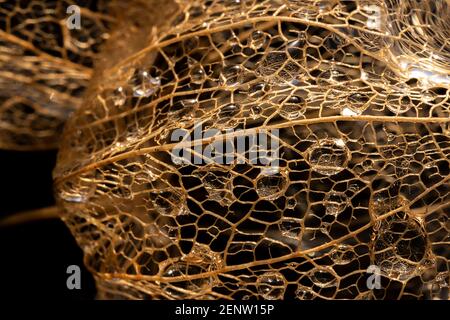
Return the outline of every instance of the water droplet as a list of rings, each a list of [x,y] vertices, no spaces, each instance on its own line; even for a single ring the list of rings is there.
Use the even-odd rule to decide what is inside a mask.
[[[114,106],[119,107],[123,106],[126,101],[127,96],[123,87],[117,87],[112,93],[112,94],[111,98],[114,105]]]
[[[341,139],[322,139],[310,148],[308,152],[308,161],[311,166],[313,170],[321,174],[330,176],[336,174],[344,169],[349,159],[349,152],[346,146],[344,141]]]
[[[337,285],[337,280],[336,278],[331,271],[324,267],[318,267],[310,272],[310,276],[313,283],[317,286],[322,288],[326,288],[333,287]]]
[[[257,73],[262,76],[264,77],[268,76],[268,77],[272,76],[276,73],[284,66],[286,67],[285,63],[288,58],[286,54],[287,53],[279,52],[269,52],[265,58],[266,59],[262,60],[257,69]]]
[[[436,97],[435,93],[430,90],[426,89],[427,90],[422,90],[421,94],[422,100],[423,102],[428,103],[433,103],[436,98]]]
[[[184,299],[189,298],[192,293],[198,293],[204,290],[209,288],[211,285],[211,280],[208,276],[204,278],[199,278],[188,280],[184,280],[173,282],[161,283],[161,286],[165,292],[174,298],[180,299]],[[176,262],[168,266],[164,271],[162,276],[168,278],[193,276],[198,275],[209,271],[201,266],[181,261],[180,262]]]
[[[329,238],[329,234],[332,224],[327,222],[322,222],[319,228],[319,231],[323,234],[328,236]]]
[[[170,114],[172,119],[177,122],[178,126],[176,127],[183,127],[188,122],[193,119],[195,111],[198,106],[198,101],[195,99],[186,99],[175,102],[171,107]],[[171,128],[167,128],[167,133],[172,132]]]
[[[179,226],[166,223],[162,227],[161,225],[161,230],[169,239],[176,240],[179,236],[179,230],[180,230]]]
[[[242,50],[239,38],[232,36],[228,41],[228,45],[230,49],[230,51],[234,54],[239,54]]]
[[[422,270],[433,269],[436,267],[436,261],[434,257],[430,257],[423,259],[421,262],[421,268]]]
[[[399,177],[401,177],[407,174],[409,174],[408,173],[410,169],[410,163],[411,159],[404,159],[400,158],[393,161],[393,162],[395,169],[396,175]]]
[[[166,266],[162,274],[163,277],[173,278],[174,277],[182,277],[197,276],[207,272],[217,270],[223,267],[223,262],[219,254],[211,250],[207,245],[195,243],[190,253],[184,256],[179,260]],[[203,277],[192,279],[184,279],[179,281],[160,283],[161,287],[166,293],[175,298],[182,299],[192,298],[193,294],[197,295],[203,291],[209,290],[215,283],[217,277],[209,275]]]
[[[256,284],[258,292],[264,299],[269,300],[277,300],[283,298],[286,286],[286,282],[284,277],[281,273],[277,272],[267,272],[258,277]]]
[[[381,15],[375,15],[367,17],[366,24],[367,30],[362,30],[356,33],[357,37],[361,39],[361,44],[363,48],[371,52],[377,52],[384,49],[388,48],[393,45],[394,41],[390,36],[389,29],[385,26],[389,26],[386,20],[386,14],[382,13]]]
[[[78,203],[83,203],[87,201],[86,197],[82,194],[61,192],[59,195],[60,198],[67,202]]]
[[[219,253],[214,252],[210,249],[208,245],[203,244],[195,243],[190,253],[184,257],[183,256],[183,261],[194,263],[201,265],[208,266],[204,269],[215,270],[219,269],[223,266],[223,262]]]
[[[443,126],[443,134],[447,136],[450,136],[450,123],[448,122],[446,123],[444,123]]]
[[[226,7],[229,7],[241,5],[241,0],[225,0],[224,3]]]
[[[239,122],[241,118],[238,116],[241,111],[241,105],[233,103],[230,103],[223,106],[215,117],[215,124],[217,128],[227,130],[236,126]],[[212,144],[212,147],[215,151],[216,147],[216,144]]]
[[[286,204],[286,208],[290,209],[294,209],[296,207],[297,203],[296,199],[294,198],[289,198],[288,200],[287,198]]]
[[[345,244],[339,244],[330,254],[330,256],[334,263],[341,265],[342,264],[346,264],[350,262],[356,258],[356,254],[355,253],[350,246],[349,246]]]
[[[344,211],[347,207],[349,203],[349,201],[345,193],[337,192],[332,191],[332,192],[327,193],[325,197],[323,202],[326,210],[326,214],[334,216],[337,216]]]
[[[441,272],[437,274],[435,278],[435,282],[439,287],[440,289],[444,288],[449,287],[449,285],[447,281],[449,280],[450,274],[447,272]]]
[[[266,43],[268,39],[268,35],[264,32],[257,30],[259,31],[254,31],[251,35],[250,39],[250,43],[251,47],[257,50],[263,47]]]
[[[258,83],[254,85],[249,89],[248,93],[250,97],[255,99],[259,98],[263,96],[270,90],[270,86],[268,84],[264,83]]]
[[[154,93],[160,88],[161,84],[161,78],[152,76],[148,70],[138,69],[136,71],[131,79],[131,83],[134,97],[148,97]]]
[[[344,82],[349,81],[352,79],[347,74],[341,71],[334,66],[331,67],[331,68],[325,71],[324,71],[318,75],[317,82],[320,85],[327,86],[330,84],[341,84]]]
[[[202,65],[198,64],[194,64],[194,65],[190,67],[190,78],[192,83],[197,84],[202,84],[206,79],[206,74],[204,70]]]
[[[242,68],[240,65],[230,65],[232,66],[227,66],[222,70],[221,77],[221,83],[222,85],[233,86],[239,84],[241,80]]]
[[[282,117],[288,120],[292,120],[298,118],[302,115],[303,115],[304,109],[306,104],[304,99],[298,96],[292,96],[287,99],[281,106],[279,112]]]
[[[251,117],[252,119],[256,119],[260,117],[260,116],[263,111],[263,110],[260,106],[256,105],[255,105],[251,107]]]
[[[120,140],[118,141],[114,144],[114,146],[115,148],[120,150],[126,148],[127,145],[125,141],[124,140]]]
[[[426,233],[418,221],[407,217],[405,213],[399,212],[397,214],[382,221],[374,230],[373,239],[373,244],[375,259],[375,263],[380,266],[382,273],[393,279],[404,280],[408,279],[416,273],[423,272],[427,256],[431,256],[429,250]]]
[[[304,286],[299,285],[297,289],[295,294],[297,299],[302,300],[310,300],[314,298],[315,296],[314,292],[309,288]]]
[[[358,115],[360,115],[367,107],[366,103],[367,104],[370,99],[370,95],[362,93],[353,93],[348,96],[346,100],[347,104],[347,107],[353,111]]]
[[[264,199],[269,200],[273,200],[279,197],[283,193],[285,188],[287,185],[287,178],[283,173],[279,172],[279,173],[268,175],[260,174],[256,182],[256,190],[259,196]]]
[[[321,1],[317,1],[316,4],[318,7],[320,11],[320,13],[324,13],[332,9],[336,5],[332,2],[334,1],[323,0]]]
[[[332,33],[325,39],[324,46],[327,50],[331,51],[335,51],[342,47],[346,44],[347,40],[344,38],[335,33]]]
[[[241,109],[241,106],[238,104],[231,103],[226,105],[221,108],[219,113],[218,116],[220,120],[228,120],[239,114],[239,113]]]
[[[394,141],[396,137],[396,135],[394,133],[390,132],[388,132],[387,135],[387,141],[390,142]]]
[[[89,175],[84,175],[76,179],[67,180],[58,191],[58,196],[63,200],[69,203],[79,204],[88,202],[96,192],[97,186],[94,179],[94,175],[88,174]]]
[[[115,221],[109,221],[107,222],[106,222],[105,226],[109,229],[114,229],[115,227]]]
[[[437,274],[434,280],[433,280],[428,284],[429,292],[430,296],[426,298],[428,299],[437,300],[448,300],[449,298],[449,284],[450,274],[448,271],[444,271]]]
[[[387,101],[386,105],[388,109],[392,112],[396,114],[404,113],[411,109],[413,106],[414,108],[414,103],[410,97],[408,96],[410,95],[405,95],[389,94],[387,97]]]
[[[184,215],[189,213],[185,205],[185,200],[181,193],[177,191],[168,189],[170,190],[166,190],[152,191],[150,194],[150,198],[157,212],[162,215],[170,215],[175,216]]]
[[[209,195],[211,200],[217,201],[225,205],[229,204],[232,200],[232,193],[230,189],[230,181],[232,178],[232,173],[229,171],[219,166],[213,164],[197,169],[193,172],[193,175],[199,178],[207,191]]]
[[[450,218],[449,217],[448,215],[441,215],[437,220],[444,226],[448,223]]]
[[[298,240],[299,238],[300,233],[301,229],[301,224],[299,220],[292,218],[282,218],[279,224],[280,229],[282,236]]]
[[[396,209],[402,206],[406,205],[406,204],[405,200],[401,197],[392,197],[386,196],[386,197],[381,194],[375,194],[373,198],[374,199],[372,203],[371,204],[371,209],[374,214],[378,216],[380,216]]]
[[[353,193],[357,193],[360,189],[361,188],[357,185],[359,184],[354,183],[356,184],[351,184],[349,187],[349,191],[351,191]]]

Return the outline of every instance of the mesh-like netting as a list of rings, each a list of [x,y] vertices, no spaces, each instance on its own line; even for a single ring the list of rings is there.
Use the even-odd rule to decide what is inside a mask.
[[[167,22],[155,26],[151,19],[126,22],[102,55],[109,58],[106,66],[100,66],[83,104],[67,124],[55,173],[56,193],[64,212],[63,217],[85,252],[85,263],[96,277],[100,298],[239,299],[448,299],[449,282],[450,204],[449,171],[450,136],[449,119],[450,93],[450,5],[445,1],[349,1],[213,0],[161,4],[160,12],[179,7]],[[264,131],[271,147],[257,163],[249,141],[240,151],[222,146]],[[373,267],[380,271],[381,285],[374,289],[367,285]],[[172,137],[184,131],[183,158],[173,156],[179,140]],[[149,31],[126,35],[137,26]]]

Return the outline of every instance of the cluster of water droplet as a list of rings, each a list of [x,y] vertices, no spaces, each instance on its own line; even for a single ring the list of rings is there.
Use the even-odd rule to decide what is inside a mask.
[[[148,98],[157,92],[161,87],[161,78],[153,72],[150,68],[142,67],[136,68],[127,68],[123,72],[126,78],[125,83],[111,90],[106,90],[105,97],[111,100],[112,106],[121,109],[126,109],[127,102],[131,103],[130,99],[133,97],[138,98]]]
[[[210,293],[211,289],[215,282],[215,275],[208,276],[203,274],[208,272],[212,272],[222,267],[222,261],[219,255],[210,250],[207,246],[196,244],[188,255],[182,257],[176,261],[167,265],[162,271],[161,276],[168,281],[161,282],[161,287],[164,293],[168,294],[170,298],[181,299],[197,297],[196,298],[204,299]],[[182,279],[187,277],[193,277],[187,281]],[[181,278],[181,279],[172,281],[171,278]]]

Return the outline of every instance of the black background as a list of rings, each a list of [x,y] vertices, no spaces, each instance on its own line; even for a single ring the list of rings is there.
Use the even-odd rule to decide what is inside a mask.
[[[82,253],[68,229],[61,220],[53,219],[27,223],[11,227],[0,227],[0,297],[11,299],[62,299],[89,300],[95,298],[95,286],[92,276],[83,266]],[[41,208],[54,205],[51,174],[56,160],[56,151],[46,152],[14,152],[0,151],[0,218],[22,211]],[[81,266],[82,286],[81,290],[69,290],[66,286],[67,275],[66,270],[69,265],[77,265]]]

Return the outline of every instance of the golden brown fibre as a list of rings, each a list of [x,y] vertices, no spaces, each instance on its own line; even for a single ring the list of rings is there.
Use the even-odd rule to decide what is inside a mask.
[[[142,0],[93,5],[83,9],[82,18],[91,22],[89,32],[82,28],[83,36],[66,32],[44,33],[49,39],[38,41],[42,19],[37,19],[32,32],[12,24],[19,9],[0,2],[0,13],[10,18],[0,34],[0,147],[24,150],[59,146],[58,163],[54,173],[58,210],[85,253],[85,263],[96,279],[99,299],[158,299],[448,299],[450,276],[450,120],[450,6],[448,1],[388,0],[265,0],[159,1]],[[255,163],[251,148],[224,150],[224,144],[265,132],[273,146]],[[374,267],[380,274],[380,286],[374,289],[367,283]],[[63,14],[50,13],[45,20],[63,24]],[[190,162],[186,157],[174,156],[174,150],[187,150]],[[173,138],[183,131],[184,141]],[[58,139],[64,122],[64,134]]]

